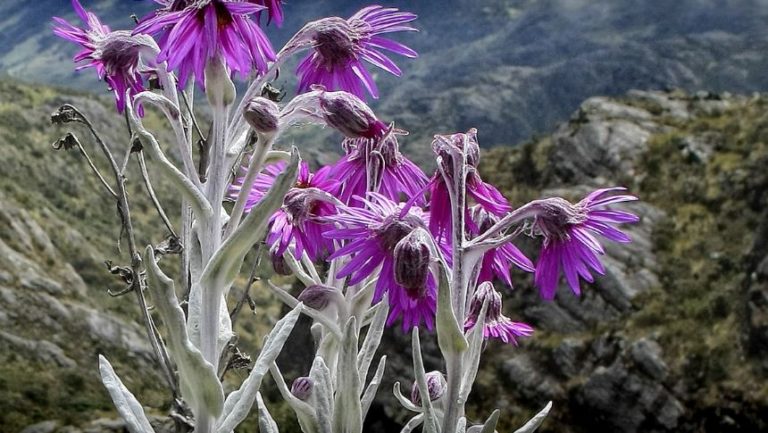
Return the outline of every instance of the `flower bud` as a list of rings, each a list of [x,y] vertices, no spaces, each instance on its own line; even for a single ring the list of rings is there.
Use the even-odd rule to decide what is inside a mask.
[[[328,125],[338,130],[347,137],[354,138],[373,138],[382,134],[386,129],[386,125],[382,122],[378,120],[372,110],[359,98],[353,94],[342,91],[335,92],[322,92],[320,96],[320,105],[322,109],[323,117]]]
[[[323,285],[312,285],[305,288],[298,297],[299,301],[304,303],[308,307],[317,310],[324,310],[328,305],[338,294],[337,290],[335,288]]]
[[[394,249],[394,265],[395,281],[406,289],[407,293],[414,298],[421,298],[426,288],[427,278],[429,274],[430,254],[430,248],[424,230],[415,230],[398,242]]]
[[[454,167],[454,161],[461,161],[465,158],[467,164],[472,167],[477,167],[480,159],[480,151],[477,139],[477,130],[473,128],[466,133],[458,133],[450,135],[436,135],[432,145],[433,150],[436,155],[442,158],[442,167],[449,175],[453,175]]]
[[[264,97],[256,97],[247,102],[243,112],[244,120],[257,132],[265,134],[270,134],[277,131],[279,122],[280,110],[276,103]]]
[[[287,264],[283,256],[279,254],[275,251],[271,251],[269,253],[273,269],[277,275],[282,275],[286,276],[292,274],[292,270],[290,268]]]
[[[438,371],[433,371],[426,374],[427,385],[430,401],[434,401],[443,396],[446,390],[446,381],[442,373]],[[418,406],[422,404],[419,387],[417,382],[413,383],[411,395],[411,402]]]
[[[483,304],[487,301],[486,322],[496,320],[501,316],[502,308],[502,300],[501,296],[495,289],[491,282],[482,282],[477,288],[471,300],[468,315],[467,323],[475,324],[481,312]]]
[[[299,377],[292,383],[291,388],[291,394],[300,400],[305,401],[310,398],[314,385],[312,380],[308,377]]]

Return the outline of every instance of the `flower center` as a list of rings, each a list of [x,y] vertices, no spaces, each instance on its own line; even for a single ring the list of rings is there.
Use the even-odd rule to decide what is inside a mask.
[[[373,230],[381,246],[386,251],[393,251],[398,242],[412,232],[415,228],[423,226],[422,222],[417,216],[409,214],[402,219],[396,214],[387,217],[378,227]]]
[[[346,66],[350,60],[356,58],[356,52],[357,44],[359,39],[356,34],[355,30],[344,20],[340,18],[328,18],[317,31],[314,37],[314,48],[319,53],[326,68],[330,69],[341,66]]]

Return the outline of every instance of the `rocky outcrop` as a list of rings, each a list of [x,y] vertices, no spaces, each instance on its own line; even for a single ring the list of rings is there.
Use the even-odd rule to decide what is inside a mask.
[[[509,393],[497,402],[478,395],[478,406],[502,405],[502,411],[522,418],[549,400],[554,400],[553,416],[541,431],[578,432],[597,431],[635,432],[756,431],[768,427],[768,418],[758,412],[767,409],[765,355],[768,351],[768,230],[764,224],[766,199],[765,144],[755,141],[768,127],[761,113],[766,99],[700,93],[632,91],[622,99],[598,97],[585,101],[576,113],[550,136],[513,150],[499,149],[485,155],[481,172],[516,201],[535,197],[538,191],[577,199],[594,188],[621,185],[642,200],[626,206],[641,217],[640,223],[628,229],[634,241],[628,245],[607,245],[605,259],[606,273],[575,298],[564,285],[553,302],[542,301],[528,280],[521,280],[506,305],[510,315],[532,322],[540,333],[517,349],[503,347],[488,354],[502,385],[479,383],[478,391],[489,395]]]

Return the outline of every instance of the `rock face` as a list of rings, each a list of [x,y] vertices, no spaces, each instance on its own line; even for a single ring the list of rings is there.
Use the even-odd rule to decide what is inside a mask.
[[[768,228],[765,224],[768,180],[764,172],[768,149],[762,137],[768,136],[768,123],[761,114],[768,101],[760,96],[749,98],[702,93],[632,91],[623,99],[591,97],[550,136],[514,149],[496,149],[484,155],[480,171],[519,205],[541,193],[577,199],[599,187],[622,185],[642,200],[625,207],[641,217],[641,222],[628,230],[634,241],[628,245],[608,245],[604,259],[606,273],[575,298],[567,287],[561,287],[554,302],[543,302],[524,276],[505,305],[510,316],[531,322],[539,332],[519,348],[496,348],[487,355],[496,375],[482,376],[474,394],[479,407],[496,404],[514,420],[531,414],[549,400],[555,401],[552,418],[541,431],[576,432],[599,431],[636,432],[761,431],[768,427],[767,370],[768,332]],[[491,397],[507,392],[503,399]]]

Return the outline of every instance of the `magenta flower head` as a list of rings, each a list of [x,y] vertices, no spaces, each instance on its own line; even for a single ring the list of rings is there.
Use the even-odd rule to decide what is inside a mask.
[[[534,272],[534,265],[514,244],[508,242],[498,247],[490,250],[485,253],[481,262],[478,277],[478,283],[491,282],[496,278],[502,280],[507,286],[512,287],[510,268],[513,265],[527,272]],[[476,205],[470,208],[469,216],[466,220],[469,237],[473,238],[485,232],[498,222],[498,218],[487,211],[480,205]]]
[[[311,47],[311,52],[298,64],[297,71],[299,78],[299,92],[309,91],[313,85],[321,85],[330,90],[344,90],[364,99],[364,88],[373,98],[378,98],[378,90],[372,76],[366,68],[363,60],[396,76],[402,75],[400,68],[382,52],[382,50],[412,58],[417,56],[415,51],[399,43],[380,36],[381,34],[402,31],[416,31],[406,23],[416,20],[416,15],[393,8],[386,8],[379,6],[370,6],[361,10],[347,20],[337,17],[326,18],[307,24],[286,46],[285,51],[296,51],[306,47]]]
[[[266,240],[271,253],[279,258],[293,242],[295,249],[295,255],[300,258],[305,250],[312,261],[316,260],[333,250],[333,243],[322,234],[331,227],[317,221],[316,218],[336,214],[332,196],[338,192],[338,183],[328,176],[330,168],[324,167],[312,175],[306,163],[302,160],[296,185],[288,191],[281,208],[270,218],[270,228]],[[264,197],[286,165],[285,161],[266,166],[256,178],[245,205],[244,209],[246,213]],[[230,186],[229,197],[235,199],[242,186],[243,178],[239,178]]]
[[[434,153],[440,158],[440,167],[445,176],[438,170],[430,181],[430,230],[436,238],[450,238],[452,230],[452,206],[449,189],[455,189],[454,182],[463,162],[466,161],[466,193],[485,210],[493,215],[502,216],[509,212],[511,208],[504,196],[492,185],[483,181],[477,171],[480,155],[479,145],[477,139],[477,130],[473,128],[466,133],[460,133],[449,135],[436,135],[432,145]]]
[[[60,37],[80,45],[83,49],[74,56],[74,62],[89,61],[85,64],[80,66],[76,70],[93,67],[96,71],[99,78],[105,80],[115,96],[118,111],[122,113],[126,104],[126,93],[131,97],[145,90],[142,74],[151,72],[142,61],[142,55],[152,59],[157,55],[158,49],[156,44],[150,37],[142,35],[132,36],[129,31],[110,31],[109,27],[102,24],[96,15],[84,9],[78,0],[71,0],[74,10],[87,28],[79,28],[58,17],[53,18],[55,24],[53,32]],[[142,114],[141,106],[138,113]]]
[[[332,169],[332,175],[343,184],[339,198],[344,202],[352,206],[359,206],[361,197],[365,196],[367,192],[378,192],[390,200],[399,201],[402,195],[411,198],[422,196],[428,181],[427,177],[420,168],[400,153],[396,136],[398,132],[391,124],[381,137],[369,138],[346,139],[343,144],[346,150],[346,155],[339,159]]]
[[[332,254],[329,260],[349,255],[351,259],[338,271],[337,278],[349,277],[349,286],[359,284],[372,275],[379,275],[375,288],[373,302],[379,302],[387,292],[390,308],[387,324],[391,326],[401,316],[404,331],[424,322],[428,330],[433,328],[436,305],[436,289],[434,277],[422,264],[430,263],[429,248],[424,248],[426,240],[423,236],[430,236],[426,231],[426,216],[419,208],[395,203],[381,194],[371,193],[368,200],[362,199],[365,208],[345,208],[331,218],[326,218],[327,223],[337,223],[337,228],[329,230],[324,234],[327,238],[347,242]]]
[[[514,322],[502,314],[502,300],[501,296],[494,288],[491,282],[484,282],[479,284],[471,300],[468,318],[465,323],[465,330],[470,330],[475,326],[482,309],[483,304],[487,301],[487,307],[483,334],[485,339],[496,338],[501,340],[505,343],[511,343],[517,345],[517,337],[529,337],[534,331],[532,327],[524,323]]]
[[[232,73],[238,72],[244,78],[254,69],[261,73],[267,71],[267,62],[275,60],[274,50],[266,36],[251,16],[265,9],[265,6],[234,0],[155,0],[165,6],[141,20],[134,33],[160,34],[159,43],[161,50],[158,61],[167,61],[169,68],[178,71],[180,88],[184,87],[190,77],[194,75],[199,85],[204,88],[204,78],[206,65],[215,58],[220,58]]]
[[[595,191],[575,205],[561,198],[554,198],[542,200],[534,222],[533,231],[544,236],[544,242],[535,271],[535,282],[545,299],[553,299],[557,288],[560,272],[564,273],[569,286],[576,295],[580,294],[579,276],[589,282],[594,282],[589,268],[600,274],[604,274],[605,270],[598,256],[605,253],[594,233],[616,242],[625,243],[632,241],[629,236],[612,226],[613,224],[632,223],[639,221],[637,216],[628,212],[606,209],[607,205],[637,200],[633,195],[608,195],[615,191],[624,191],[624,188],[608,188]]]
[[[256,4],[262,6],[267,9],[262,11],[257,12],[257,17],[261,18],[260,17],[262,12],[266,12],[268,17],[267,20],[267,25],[274,21],[278,28],[282,26],[284,20],[284,16],[282,7],[283,0],[246,0],[247,2]]]

